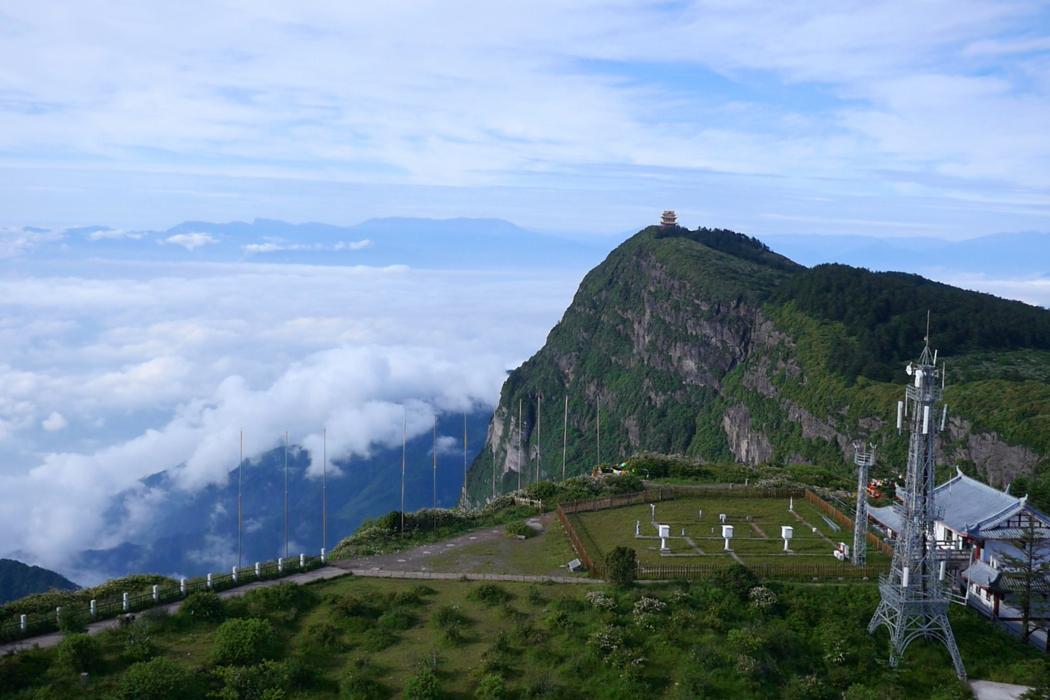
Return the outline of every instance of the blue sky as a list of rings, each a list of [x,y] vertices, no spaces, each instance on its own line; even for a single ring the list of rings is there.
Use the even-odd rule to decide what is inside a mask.
[[[222,221],[263,217],[351,224],[376,216],[494,216],[544,230],[613,235],[634,228],[666,206],[679,210],[687,224],[733,226],[759,236],[802,232],[965,237],[1014,230],[1048,230],[1050,138],[1047,131],[1050,30],[1047,4],[1030,2],[616,2],[490,4],[485,2],[287,3],[14,3],[0,11],[0,170],[4,224],[59,226],[100,223],[118,227],[165,228],[188,218]]]
[[[1008,1],[836,2],[471,2],[91,2],[7,0],[0,7],[0,445],[0,542],[38,563],[62,569],[72,551],[115,544],[149,523],[149,499],[116,531],[104,531],[99,517],[111,497],[150,473],[178,465],[185,489],[225,479],[242,428],[249,458],[277,444],[289,429],[292,441],[314,446],[327,426],[329,454],[338,457],[399,439],[398,415],[408,412],[410,432],[426,432],[434,413],[495,401],[505,372],[536,352],[570,300],[587,266],[506,270],[412,269],[395,256],[380,266],[320,265],[210,257],[227,240],[189,229],[163,241],[125,234],[191,221],[280,220],[351,226],[373,217],[496,217],[529,229],[587,238],[606,249],[672,207],[686,226],[725,226],[769,241],[782,234],[845,234],[962,239],[1002,232],[1050,231],[1050,16],[1047,4]],[[966,286],[1023,298],[1047,299],[1047,277],[995,281],[969,271]],[[64,230],[90,224],[114,228],[98,241]],[[108,260],[94,244],[150,251]]]

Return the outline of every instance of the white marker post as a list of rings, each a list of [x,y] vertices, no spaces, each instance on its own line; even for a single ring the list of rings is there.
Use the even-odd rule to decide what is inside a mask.
[[[655,522],[655,504],[650,504],[651,510],[651,522]]]
[[[640,521],[636,521],[636,524],[635,537],[640,537]]]

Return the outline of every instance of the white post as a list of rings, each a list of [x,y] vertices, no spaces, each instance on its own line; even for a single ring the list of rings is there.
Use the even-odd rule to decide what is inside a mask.
[[[257,580],[262,578],[261,577],[261,564],[258,562],[256,562],[254,567]]]
[[[233,565],[232,570],[232,580],[234,584],[238,584],[238,567]]]
[[[681,537],[683,537],[684,538],[686,536],[685,527],[681,528]]]
[[[322,563],[326,563],[326,549],[322,547],[320,554],[320,558]]]
[[[792,512],[793,512],[793,497],[789,497],[789,511]]]
[[[207,574],[206,584],[208,589],[211,590],[213,587],[213,576],[210,572],[209,574]]]
[[[651,522],[655,522],[655,504],[650,504],[651,510]]]
[[[185,598],[187,591],[187,584],[185,578],[180,578],[180,595]]]
[[[283,573],[284,568],[283,565],[283,558],[278,557],[277,561],[278,573]]]
[[[92,618],[96,618],[98,613],[97,608],[97,600],[90,600],[90,614]]]
[[[701,509],[699,510],[698,511],[698,521],[702,520],[702,509]]]
[[[160,599],[159,592],[159,585],[152,585],[152,595],[154,603],[159,603]]]
[[[299,564],[300,569],[306,568],[305,567],[305,557],[306,557],[305,553],[301,553],[300,555]]]
[[[62,607],[60,606],[56,608],[56,625],[61,625],[61,619]]]
[[[22,633],[27,632],[28,624],[28,619],[26,614],[22,614],[20,617],[20,629]]]
[[[636,521],[636,527],[635,536],[638,537],[640,536],[640,521]]]
[[[124,592],[122,598],[122,608],[125,613],[130,611],[130,597],[128,592]]]

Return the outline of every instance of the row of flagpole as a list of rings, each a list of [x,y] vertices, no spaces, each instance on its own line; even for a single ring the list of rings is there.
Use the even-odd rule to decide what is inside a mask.
[[[519,398],[519,407],[516,425],[516,442],[515,449],[518,477],[518,491],[522,488],[521,476],[524,469],[522,461],[523,413],[523,399]],[[542,476],[542,456],[541,452],[542,436],[542,394],[537,399],[536,422],[536,452],[535,483],[539,482]],[[562,481],[566,480],[567,444],[568,409],[568,394],[564,398],[563,423],[563,446],[561,472]],[[595,399],[596,407],[596,450],[597,464],[601,464],[601,450],[600,413],[601,395],[597,394]],[[496,498],[497,485],[495,460],[497,444],[492,444],[493,454],[492,481],[492,499]],[[466,464],[464,474],[464,485],[466,482]],[[512,415],[510,421],[514,420]]]
[[[244,465],[243,446],[243,429],[239,435],[238,489],[238,541],[237,564],[238,568],[242,567],[243,553],[243,469]],[[322,500],[322,551],[327,551],[327,495],[326,491],[327,471],[327,428],[323,428]],[[284,558],[289,557],[289,513],[288,468],[289,434],[286,430],[284,456]],[[407,414],[403,422],[403,441],[401,491],[401,531],[404,532],[405,485],[407,450]],[[435,415],[433,429],[433,507],[437,509],[437,416]],[[463,435],[464,455],[463,459],[464,493],[466,488],[466,481],[468,466],[467,414],[464,412]]]

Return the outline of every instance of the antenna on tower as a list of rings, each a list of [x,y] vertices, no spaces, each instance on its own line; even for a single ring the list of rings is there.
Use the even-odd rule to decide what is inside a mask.
[[[242,545],[243,523],[242,498],[243,492],[243,430],[240,431],[239,444],[238,492],[238,570],[241,566],[242,562]]]
[[[881,626],[886,626],[890,634],[890,664],[894,668],[910,643],[918,637],[939,641],[947,647],[959,678],[965,680],[966,672],[947,616],[949,584],[944,579],[945,554],[935,546],[934,518],[935,460],[939,423],[936,419],[936,410],[943,397],[943,384],[936,382],[938,371],[929,350],[929,315],[928,311],[926,344],[916,366],[908,365],[915,380],[906,387],[904,416],[908,416],[909,444],[905,490],[902,503],[897,506],[902,521],[895,545],[890,571],[879,579],[880,603],[868,626],[868,632],[873,633]]]

